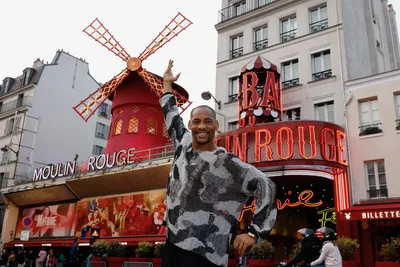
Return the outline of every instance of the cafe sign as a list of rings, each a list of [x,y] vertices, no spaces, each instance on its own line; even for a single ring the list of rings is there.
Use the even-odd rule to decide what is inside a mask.
[[[122,150],[118,152],[103,154],[96,156],[89,157],[84,166],[86,172],[101,170],[105,168],[112,168],[116,166],[121,166],[135,162],[135,148],[131,148],[127,150]],[[34,170],[33,181],[37,181],[57,178],[69,176],[73,175],[78,169],[76,160],[71,162],[68,162],[56,164],[51,164],[44,167],[38,168]]]

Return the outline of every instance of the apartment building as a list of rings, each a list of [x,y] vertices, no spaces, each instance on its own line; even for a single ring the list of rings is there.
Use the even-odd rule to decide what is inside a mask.
[[[107,141],[110,121],[111,117],[110,102],[108,101],[99,109],[96,118],[85,123],[72,108],[101,85],[90,75],[87,62],[59,49],[50,64],[36,59],[32,66],[25,68],[18,77],[6,77],[1,85],[0,94],[0,145],[1,150],[0,175],[3,187],[11,186],[32,179],[33,169],[47,165],[72,160],[76,157],[81,158],[86,158],[95,154],[103,153]]]
[[[349,125],[347,134],[349,141],[348,149],[351,163],[352,191],[354,205],[352,209],[348,211],[349,220],[357,220],[361,234],[360,241],[367,248],[362,247],[365,257],[372,262],[380,259],[379,253],[383,245],[390,241],[392,237],[400,235],[398,225],[400,217],[399,213],[400,207],[400,197],[398,173],[400,172],[399,160],[400,142],[400,69],[388,72],[346,82],[346,92],[351,97],[346,108],[348,124]],[[367,222],[361,222],[367,218]],[[372,249],[373,253],[369,253]]]
[[[283,95],[284,118],[288,120],[299,119],[312,119],[329,121],[344,127],[344,81],[387,71],[400,67],[397,29],[394,9],[384,1],[340,1],[310,0],[306,1],[286,0],[249,0],[233,1],[223,0],[216,29],[218,33],[218,54],[217,65],[216,98],[222,101],[224,114],[219,118],[225,131],[237,127],[236,116],[237,108],[238,70],[257,55],[261,55],[268,60],[281,67]]]

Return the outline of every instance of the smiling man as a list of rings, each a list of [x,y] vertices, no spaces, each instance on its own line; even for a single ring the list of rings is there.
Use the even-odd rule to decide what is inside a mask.
[[[253,244],[266,238],[274,226],[277,212],[275,194],[275,184],[263,173],[251,165],[242,162],[238,157],[215,145],[214,140],[215,133],[219,127],[214,110],[207,106],[199,106],[192,110],[188,130],[185,126],[179,112],[172,91],[172,84],[179,78],[180,74],[174,76],[172,72],[173,63],[171,59],[164,74],[164,93],[160,101],[165,119],[167,129],[175,149],[175,156],[169,176],[167,188],[167,209],[165,221],[167,228],[167,241],[162,267],[204,267],[227,266],[228,260],[228,250],[231,243],[233,231],[243,206],[252,195],[258,200],[252,223],[249,227],[247,233],[236,236],[233,243],[234,248],[242,255]]]

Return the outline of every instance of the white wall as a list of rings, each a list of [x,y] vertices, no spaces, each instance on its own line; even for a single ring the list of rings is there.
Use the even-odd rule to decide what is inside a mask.
[[[390,198],[400,197],[400,182],[399,178],[400,168],[399,162],[400,144],[400,131],[396,131],[396,114],[394,98],[394,94],[400,93],[400,70],[390,72],[377,75],[347,83],[347,90],[352,92],[353,97],[347,108],[347,115],[349,127],[347,135],[350,142],[350,166],[352,174],[352,180],[353,200],[357,203],[368,198],[367,193],[368,188],[366,172],[364,166],[364,161],[384,160],[385,172],[388,190],[388,194]],[[375,96],[378,100],[380,122],[381,120],[383,133],[363,136],[359,137],[360,129],[359,100],[367,99]]]

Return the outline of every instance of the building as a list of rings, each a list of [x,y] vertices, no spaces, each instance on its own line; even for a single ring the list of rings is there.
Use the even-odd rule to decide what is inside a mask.
[[[400,221],[400,198],[398,174],[400,170],[398,165],[400,146],[400,69],[346,82],[346,93],[352,96],[347,105],[347,118],[349,127],[347,134],[350,145],[348,149],[351,163],[352,191],[354,206],[343,214],[345,219],[356,223],[359,230],[362,256],[365,260],[365,266],[374,266],[370,264],[380,259],[378,254],[382,246],[388,242],[393,237],[400,235],[399,227]]]
[[[93,90],[99,87],[98,82],[90,75],[88,63],[61,50],[56,52],[54,59],[49,64],[37,59],[31,67],[26,67],[18,77],[6,77],[1,85],[0,96],[0,145],[2,152],[0,166],[0,176],[2,188],[25,183],[31,179],[34,169],[51,164],[72,160],[76,157],[85,159],[93,154],[102,154],[107,140],[111,115],[109,102],[101,107],[95,120],[82,125],[80,117],[72,110],[72,105]],[[80,126],[76,127],[79,121]]]

